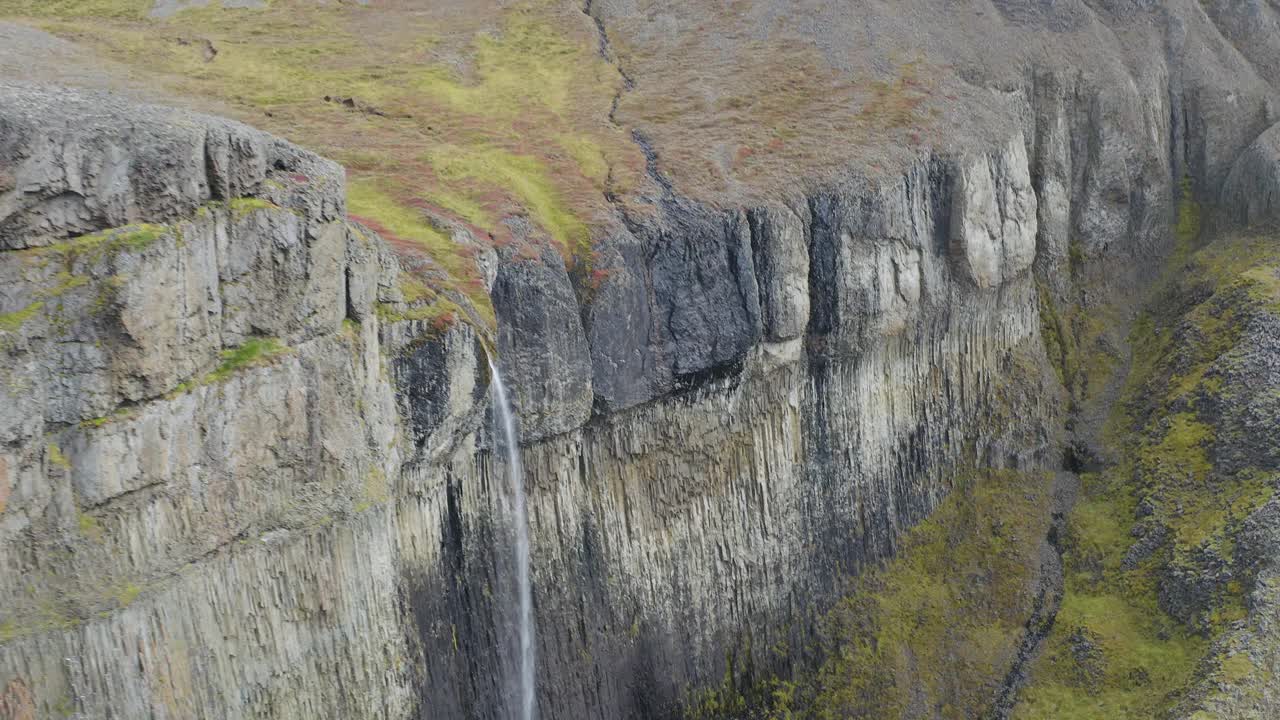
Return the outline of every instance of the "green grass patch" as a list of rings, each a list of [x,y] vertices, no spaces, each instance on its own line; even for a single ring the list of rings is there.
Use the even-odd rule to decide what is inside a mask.
[[[233,218],[239,219],[258,211],[279,209],[279,207],[273,203],[259,198],[245,197],[230,200],[227,205],[232,214]]]
[[[139,597],[142,592],[142,588],[134,583],[130,582],[124,584],[115,591],[114,595],[114,599],[120,608],[124,608],[130,605]]]
[[[43,309],[45,303],[41,302],[34,302],[15,312],[0,314],[0,331],[9,332],[16,332],[27,322]]]
[[[689,697],[685,703],[685,718],[703,720],[749,716],[781,720],[796,718],[831,720],[853,717],[897,718],[922,703],[942,718],[977,718],[990,711],[998,687],[1014,657],[1033,607],[1032,579],[1039,567],[1039,546],[1050,525],[1051,475],[982,470],[964,478],[929,518],[903,534],[897,555],[882,567],[869,569],[854,581],[849,593],[822,621],[821,653],[827,659],[810,675],[791,681],[771,679],[756,687],[739,688],[731,665],[720,685]]]
[[[77,528],[81,535],[95,542],[102,542],[104,535],[103,529],[97,518],[90,514],[85,512],[79,512],[77,515]]]
[[[71,462],[56,443],[49,443],[46,450],[49,462],[58,467],[64,470],[71,470]]]
[[[905,534],[899,553],[885,568],[859,580],[860,590],[840,604],[831,617],[831,636],[840,639],[820,673],[815,718],[898,717],[922,697],[927,707],[940,709],[941,718],[977,717],[989,711],[996,689],[1012,659],[1031,611],[1030,579],[1038,568],[1038,544],[1048,531],[1051,476],[987,471],[960,485],[927,520]]]
[[[254,337],[237,347],[223,350],[221,354],[221,362],[217,368],[203,376],[181,383],[165,396],[171,398],[184,394],[198,387],[223,382],[239,372],[250,368],[264,366],[276,358],[289,352],[290,348],[274,338],[266,337]],[[86,421],[94,427],[98,427],[118,418],[118,415]]]
[[[203,383],[215,383],[223,381],[240,371],[249,368],[263,365],[279,355],[286,353],[289,349],[274,338],[252,338],[239,347],[226,350],[221,353],[222,361],[219,367],[204,378]]]
[[[121,252],[141,252],[163,238],[177,235],[177,229],[166,225],[139,223],[105,230],[80,236],[28,251],[30,257],[44,264],[54,259],[67,264],[77,261],[91,262]],[[72,275],[64,271],[58,274],[59,285],[45,292],[46,296],[53,296],[90,282],[90,278]]]
[[[30,21],[131,67],[149,82],[186,97],[210,99],[210,108],[282,135],[349,165],[351,213],[375,230],[389,232],[423,249],[449,277],[428,279],[436,287],[464,294],[482,322],[493,322],[470,248],[452,243],[426,215],[468,227],[478,243],[511,241],[506,217],[527,218],[573,258],[577,244],[588,243],[587,220],[608,209],[604,184],[616,192],[639,180],[644,163],[626,131],[603,121],[623,80],[614,67],[597,53],[595,33],[584,31],[580,10],[538,0],[509,7],[479,7],[460,15],[431,5],[411,7],[275,0],[264,9],[229,9],[216,2],[162,19],[147,18],[150,2],[0,0],[0,12]],[[248,212],[262,206],[232,202],[233,211]]]
[[[65,19],[138,20],[145,18],[154,4],[154,0],[0,0],[0,13],[13,16],[52,17]]]
[[[1247,614],[1240,579],[1211,589],[1207,607],[1165,608],[1161,588],[1174,577],[1209,573],[1206,563],[1231,567],[1235,550],[1233,538],[1244,520],[1274,496],[1276,473],[1250,468],[1229,470],[1215,465],[1216,449],[1234,442],[1203,398],[1231,399],[1257,390],[1229,385],[1213,368],[1230,359],[1250,315],[1272,311],[1274,272],[1280,252],[1272,239],[1224,238],[1198,250],[1201,211],[1185,186],[1176,231],[1177,247],[1152,309],[1135,322],[1129,338],[1134,358],[1122,399],[1113,406],[1105,440],[1122,462],[1084,478],[1082,496],[1072,513],[1065,542],[1066,594],[1056,623],[1015,714],[1015,718],[1156,718],[1174,706],[1192,683],[1213,639]],[[1155,543],[1136,555],[1131,552],[1141,537],[1155,538]]]
[[[549,167],[533,155],[518,155],[501,148],[471,148],[456,146],[443,146],[434,149],[427,155],[427,161],[446,183],[462,181],[496,183],[512,194],[522,207],[527,208],[535,222],[550,234],[565,253],[587,239],[587,228],[564,203],[553,181]]]

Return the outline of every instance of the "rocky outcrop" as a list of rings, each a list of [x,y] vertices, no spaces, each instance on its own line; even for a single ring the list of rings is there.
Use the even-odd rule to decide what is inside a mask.
[[[381,319],[376,304],[396,304],[395,269],[376,239],[342,221],[339,172],[311,156],[238,127],[235,159],[171,168],[172,182],[81,183],[74,213],[49,210],[50,187],[24,179],[5,227],[24,229],[4,266],[6,382],[4,509],[7,623],[0,668],[43,711],[65,704],[89,715],[254,716],[323,712],[395,717],[415,708],[446,716],[496,712],[502,661],[503,515],[483,447],[484,375],[479,344],[462,329],[440,333],[423,321]],[[674,710],[685,688],[720,672],[726,648],[744,647],[746,626],[760,649],[795,632],[784,619],[890,548],[899,529],[923,517],[944,493],[953,459],[972,454],[1023,464],[1048,444],[1046,415],[1028,412],[1028,428],[1041,424],[1039,444],[1012,443],[982,421],[1001,365],[1012,348],[1037,346],[1030,278],[1011,269],[981,292],[958,281],[949,248],[969,242],[949,234],[951,169],[939,158],[865,199],[837,191],[806,203],[804,214],[778,208],[729,214],[673,203],[688,232],[636,230],[651,247],[601,287],[599,299],[649,287],[634,300],[653,318],[639,364],[588,362],[572,291],[558,256],[504,258],[493,282],[505,365],[513,369],[531,444],[525,451],[531,488],[545,711],[550,716],[640,716]],[[592,386],[617,387],[634,371],[650,393],[584,426]],[[15,108],[38,102],[82,108],[98,96],[8,86]],[[806,302],[836,298],[822,342],[803,343]],[[182,142],[199,149],[221,122],[182,114]],[[46,141],[24,128],[23,167],[50,167]],[[119,127],[106,123],[76,142],[109,148]],[[1016,140],[990,164],[1027,164]],[[156,222],[102,228],[157,206]],[[626,316],[597,299],[586,320]],[[120,646],[141,648],[138,663],[113,663]],[[1017,194],[1002,174],[987,181],[993,193]],[[777,270],[761,291],[754,263]],[[259,168],[233,181],[220,167]],[[23,110],[4,117],[14,127],[34,117]],[[117,166],[146,168],[142,160],[122,155]],[[601,675],[579,672],[585,655]]]
[[[0,179],[0,248],[13,249],[44,246],[61,239],[138,222],[165,223],[192,216],[204,203],[252,195],[271,196],[268,180],[287,181],[304,189],[290,194],[290,207],[306,211],[308,221],[327,222],[339,214],[341,171],[333,165],[270,136],[234,122],[208,117],[198,119],[174,109],[133,105],[109,94],[79,94],[50,88],[7,83],[0,87],[7,107],[0,135],[0,163],[6,169]],[[330,188],[310,190],[311,185],[328,183]]]
[[[498,313],[498,345],[504,375],[511,378],[516,392],[515,404],[520,414],[522,440],[529,442],[571,431],[585,424],[591,413],[593,398],[590,352],[579,316],[577,299],[563,260],[559,254],[548,247],[533,257],[509,256],[499,263],[490,293]]]
[[[0,382],[0,606],[0,674],[38,717],[67,712],[83,717],[250,717],[329,713],[404,716],[410,698],[388,670],[402,650],[390,549],[399,539],[380,518],[400,476],[396,393],[381,356],[373,303],[392,299],[363,269],[384,251],[350,230],[343,219],[342,170],[296,148],[232,123],[170,110],[131,107],[108,95],[4,85],[6,158],[22,158],[1,221],[8,250],[0,264],[0,349],[7,357]],[[77,118],[91,110],[102,121],[87,126]],[[144,217],[154,223],[99,228]]]
[[[1243,151],[1231,170],[1221,191],[1220,205],[1231,221],[1244,227],[1274,222],[1280,218],[1280,124],[1269,129]]]
[[[958,178],[951,225],[952,251],[960,262],[966,277],[980,288],[990,288],[1012,280],[1029,269],[1035,256],[1037,200],[1031,187],[1028,163],[1021,139],[1013,139],[1001,154],[992,159],[981,158],[963,167]]]

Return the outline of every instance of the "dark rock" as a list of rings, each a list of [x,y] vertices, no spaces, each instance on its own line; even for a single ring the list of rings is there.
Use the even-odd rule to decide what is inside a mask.
[[[544,246],[529,253],[503,250],[491,292],[498,323],[498,359],[502,372],[513,392],[513,402],[519,417],[522,442],[531,442],[580,427],[590,416],[592,401],[591,356],[582,327],[577,301],[561,256],[552,248]]]

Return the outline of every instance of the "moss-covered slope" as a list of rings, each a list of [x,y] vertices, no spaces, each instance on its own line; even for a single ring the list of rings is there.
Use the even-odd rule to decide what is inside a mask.
[[[1132,331],[1133,364],[1122,400],[1114,407],[1104,439],[1108,452],[1120,460],[1084,475],[1083,498],[1071,515],[1065,544],[1066,594],[1054,627],[1015,718],[1150,718],[1171,714],[1189,687],[1207,674],[1226,684],[1262,670],[1244,655],[1216,657],[1210,641],[1259,612],[1275,611],[1249,605],[1260,561],[1241,549],[1237,541],[1252,517],[1273,497],[1280,475],[1280,397],[1274,383],[1280,303],[1280,244],[1272,233],[1229,237],[1174,259],[1170,279]]]

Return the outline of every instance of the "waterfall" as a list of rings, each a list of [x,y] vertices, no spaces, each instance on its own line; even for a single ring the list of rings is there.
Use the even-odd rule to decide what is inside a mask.
[[[514,562],[516,578],[518,647],[518,711],[512,715],[513,720],[533,720],[535,716],[535,658],[530,569],[530,541],[525,489],[515,420],[505,387],[496,364],[490,359],[491,381],[491,397],[496,436],[500,428],[511,494],[514,534]]]

